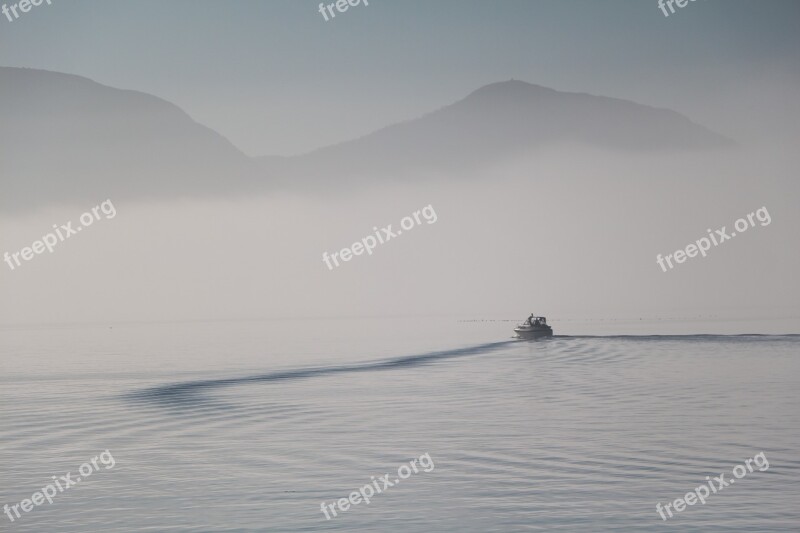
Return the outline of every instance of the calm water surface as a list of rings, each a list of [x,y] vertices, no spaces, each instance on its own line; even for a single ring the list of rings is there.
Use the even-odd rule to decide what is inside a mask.
[[[653,324],[555,324],[557,337],[539,342],[514,341],[509,322],[465,322],[450,318],[227,322],[0,328],[0,504],[18,504],[48,483],[108,449],[117,465],[99,471],[13,522],[0,514],[0,531],[277,531],[499,531],[800,531],[800,408],[800,337],[788,335],[652,336]],[[757,470],[664,523],[656,511],[656,502],[670,503],[706,481],[764,451],[770,469]],[[428,452],[436,468],[420,472],[328,521],[319,506],[343,497],[376,478]],[[572,331],[597,334],[637,332],[630,336],[567,335]]]

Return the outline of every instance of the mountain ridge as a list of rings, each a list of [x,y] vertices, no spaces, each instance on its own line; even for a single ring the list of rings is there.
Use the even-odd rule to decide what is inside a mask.
[[[588,93],[565,92],[517,80],[489,83],[478,88],[460,100],[415,118],[380,128],[362,136],[312,150],[296,156],[280,157],[284,161],[297,161],[335,152],[343,147],[372,140],[417,125],[422,122],[436,122],[447,120],[457,123],[458,127],[470,126],[475,130],[477,121],[489,118],[492,113],[499,116],[509,124],[519,126],[517,114],[521,109],[529,113],[540,110],[522,108],[526,103],[538,106],[559,104],[563,107],[559,111],[564,118],[563,104],[578,105],[589,108],[601,103],[607,108],[629,115],[635,110],[658,118],[662,127],[654,129],[649,137],[638,133],[623,132],[610,141],[598,135],[567,135],[568,131],[564,129],[548,140],[544,132],[534,132],[532,143],[522,142],[519,148],[529,148],[556,142],[575,142],[615,149],[644,151],[716,149],[733,145],[732,141],[692,121],[683,115],[670,109],[654,107],[617,98],[593,95]],[[668,135],[677,131],[685,134],[690,139],[677,142]],[[477,144],[477,139],[468,139],[457,144],[469,146]],[[263,156],[255,158],[261,161],[278,160],[278,156]],[[575,117],[569,117],[572,121],[573,133],[583,125],[574,121]],[[469,112],[475,120],[472,124],[466,124]],[[519,131],[509,133],[531,134],[522,127]],[[540,118],[555,120],[560,117],[546,115]],[[514,140],[507,134],[504,141],[514,144]],[[614,119],[612,115],[605,110],[607,119]],[[433,128],[441,128],[442,124],[432,124]]]
[[[6,105],[0,107],[0,181],[3,187],[0,210],[19,211],[54,204],[84,204],[102,198],[143,200],[251,194],[280,187],[313,188],[321,183],[342,184],[359,179],[376,181],[402,173],[415,177],[430,169],[456,175],[464,170],[484,167],[511,157],[563,143],[634,152],[692,151],[716,149],[732,145],[731,141],[673,111],[608,97],[561,91],[517,80],[498,82],[482,86],[453,103],[406,121],[392,124],[365,135],[294,156],[248,157],[224,136],[196,121],[177,105],[149,93],[107,86],[81,76],[26,68],[0,67],[0,90]]]
[[[110,87],[81,76],[33,69],[0,67],[0,91],[6,104],[0,108],[0,180],[4,193],[0,198],[0,207],[5,211],[17,211],[52,204],[83,204],[97,201],[98,197],[150,199],[204,196],[227,192],[233,188],[250,191],[259,188],[265,171],[223,136],[196,121],[178,106],[166,100],[144,92]]]

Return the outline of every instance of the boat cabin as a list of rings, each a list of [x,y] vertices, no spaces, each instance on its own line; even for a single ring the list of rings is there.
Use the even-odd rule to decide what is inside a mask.
[[[541,317],[535,316],[532,313],[528,318],[525,323],[532,326],[545,326],[547,325],[545,317]]]

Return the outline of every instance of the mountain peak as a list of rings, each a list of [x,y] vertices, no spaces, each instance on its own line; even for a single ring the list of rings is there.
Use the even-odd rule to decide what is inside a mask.
[[[502,98],[502,99],[511,98],[546,96],[553,96],[560,93],[553,89],[519,80],[512,79],[506,81],[491,83],[481,87],[469,94],[464,100],[472,100]]]
[[[483,86],[454,103],[415,119],[383,128],[360,138],[315,150],[309,153],[265,165],[273,174],[290,176],[292,180],[302,176],[333,175],[343,179],[358,176],[374,176],[423,169],[461,173],[465,170],[482,167],[538,150],[561,145],[581,146],[625,152],[704,151],[731,145],[730,141],[675,112],[613,98],[573,92],[565,92],[513,79]]]
[[[533,91],[558,92],[554,89],[520,80],[517,80],[512,78],[512,79],[504,81],[490,83],[479,88],[470,94],[490,93],[529,92]]]

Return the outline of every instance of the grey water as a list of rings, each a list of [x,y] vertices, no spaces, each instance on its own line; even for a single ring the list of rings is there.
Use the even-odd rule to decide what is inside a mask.
[[[800,527],[800,335],[761,334],[765,329],[695,322],[691,331],[715,334],[675,334],[676,324],[552,322],[557,336],[537,341],[512,340],[513,321],[442,318],[342,319],[22,326],[0,328],[0,505],[16,505],[52,481],[109,449],[115,467],[104,467],[13,521],[0,514],[0,532],[249,531],[445,531],[798,531]],[[763,451],[770,468],[753,472],[664,522],[656,509],[720,475]],[[389,472],[395,479],[398,467],[428,453],[435,468],[419,472],[327,520],[320,504],[334,502]]]

